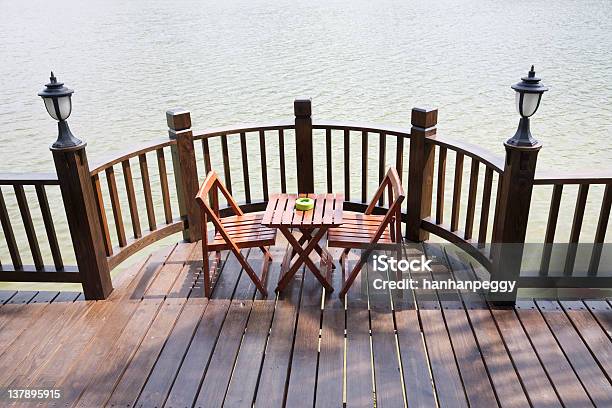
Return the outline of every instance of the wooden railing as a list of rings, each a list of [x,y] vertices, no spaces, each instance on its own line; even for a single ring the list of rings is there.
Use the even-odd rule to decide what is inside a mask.
[[[2,280],[25,282],[29,281],[52,282],[80,282],[77,266],[65,265],[65,259],[56,233],[54,221],[48,199],[47,188],[57,189],[59,183],[57,177],[53,174],[39,173],[2,173],[0,177],[0,220],[7,250],[9,256],[0,258],[0,276]],[[17,226],[11,219],[5,198],[9,195],[15,200],[21,219]],[[40,212],[45,233],[42,237],[37,230],[36,215],[34,211]],[[48,256],[41,248],[41,239],[49,247]],[[12,187],[12,191],[8,190],[8,186]],[[35,192],[35,198],[31,197]]]
[[[119,155],[94,166],[90,171],[97,208],[97,213],[102,230],[104,247],[110,270],[137,251],[163,238],[183,230],[184,226],[180,217],[173,218],[173,213],[165,151],[176,146],[176,141],[165,139],[147,144],[129,152]],[[148,156],[155,156],[157,173],[153,173],[159,182],[163,215],[157,214],[153,197],[151,176]],[[111,235],[111,230],[107,216],[107,208],[101,178],[104,178],[107,189],[107,195],[113,219],[115,233]],[[142,188],[137,190],[134,179],[132,164],[137,158],[138,172]],[[129,212],[130,232],[126,232],[126,223],[124,217],[126,201]],[[115,167],[120,167],[124,184],[119,188]],[[146,218],[146,228],[142,227],[141,219],[143,215],[141,210],[143,201]]]
[[[294,120],[268,125],[246,125],[206,130],[192,134],[190,113],[179,109],[168,111],[169,138],[157,140],[89,166],[83,147],[53,153],[59,177],[44,175],[0,175],[0,185],[13,185],[33,260],[33,266],[23,266],[4,201],[0,195],[0,217],[12,265],[3,265],[0,280],[82,282],[89,298],[105,298],[111,290],[109,271],[144,247],[180,231],[185,239],[192,242],[200,239],[199,214],[194,198],[205,173],[215,169],[244,212],[263,211],[271,194],[278,192],[344,192],[346,210],[364,211],[377,185],[383,178],[388,166],[396,166],[408,197],[402,211],[403,233],[409,241],[428,240],[432,234],[461,247],[491,272],[491,279],[517,279],[522,286],[612,286],[608,279],[598,279],[599,255],[594,251],[590,281],[567,274],[561,278],[548,276],[544,266],[537,279],[520,276],[520,266],[504,259],[504,252],[495,250],[498,243],[524,244],[533,187],[543,185],[554,185],[549,218],[543,243],[553,243],[558,219],[559,202],[564,184],[580,184],[569,243],[578,243],[589,186],[602,183],[605,187],[594,243],[604,243],[610,212],[612,176],[608,175],[534,175],[538,148],[518,150],[506,145],[506,160],[478,147],[436,134],[437,110],[413,109],[410,129],[312,120],[310,100],[296,100]],[[86,238],[72,241],[78,267],[65,267],[45,194],[46,185],[60,185],[71,235]],[[43,263],[23,186],[31,185],[35,187],[54,266]],[[388,204],[382,196],[375,211],[384,212]],[[542,266],[550,255],[543,251]]]

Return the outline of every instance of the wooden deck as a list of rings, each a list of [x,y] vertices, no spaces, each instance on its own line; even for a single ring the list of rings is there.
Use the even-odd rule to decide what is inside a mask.
[[[108,301],[84,301],[78,293],[2,292],[0,304],[0,406],[163,407],[282,407],[369,407],[436,407],[502,407],[612,406],[612,309],[609,301],[522,300],[513,310],[489,307],[476,293],[408,292],[369,300],[356,280],[344,306],[335,293],[322,300],[324,292],[312,273],[299,272],[279,298],[261,299],[233,256],[225,259],[211,299],[204,299],[200,279],[201,254],[198,244],[181,244],[158,251],[124,275]],[[448,254],[433,254],[426,248],[427,256],[437,255],[433,278],[472,278],[474,269]],[[7,388],[60,389],[61,400],[16,403],[8,399]],[[280,239],[272,251],[274,259],[267,285],[273,295],[286,246]],[[259,250],[247,253],[251,263],[261,261]],[[340,288],[340,272],[333,272],[333,285]]]

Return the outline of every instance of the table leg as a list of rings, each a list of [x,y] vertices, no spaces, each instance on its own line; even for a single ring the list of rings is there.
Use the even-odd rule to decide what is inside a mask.
[[[302,248],[300,244],[286,227],[279,227],[279,229],[298,254],[298,258],[280,280],[277,286],[276,290],[279,291],[283,290],[302,264],[305,263],[319,281],[326,289],[328,292],[332,292],[333,288],[321,273],[309,256],[315,246],[325,233],[325,229],[321,228],[309,242],[305,248]]]
[[[320,246],[317,240],[317,244],[314,249],[319,254],[322,259],[324,256],[328,258],[331,263],[332,269],[336,269],[336,267],[334,263],[333,262],[333,258],[331,254],[325,249]],[[298,242],[303,243],[302,238],[307,237],[305,238],[309,240],[313,239],[309,229],[300,229],[303,235]]]

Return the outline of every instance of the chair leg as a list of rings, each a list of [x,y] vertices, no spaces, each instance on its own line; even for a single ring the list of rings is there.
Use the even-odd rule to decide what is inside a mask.
[[[254,271],[251,266],[240,252],[240,250],[234,250],[232,247],[232,251],[238,260],[241,265],[250,277],[253,282],[258,290],[259,290],[263,297],[267,297],[267,289],[263,286],[262,282],[259,278]]]
[[[361,256],[358,262],[353,269],[347,280],[345,282],[339,294],[339,297],[342,298],[344,297],[350,288],[350,287],[354,281],[361,270],[367,259],[363,256]]]
[[[261,276],[261,280],[263,285],[267,284],[267,279],[268,275],[269,267],[272,262],[273,259],[271,254],[268,249],[264,247],[260,247],[260,248],[264,254],[264,259],[262,267]]]
[[[211,286],[210,271],[210,258],[207,246],[203,244],[203,266],[202,270],[203,272],[203,276],[204,294],[206,298],[210,298],[212,290]]]

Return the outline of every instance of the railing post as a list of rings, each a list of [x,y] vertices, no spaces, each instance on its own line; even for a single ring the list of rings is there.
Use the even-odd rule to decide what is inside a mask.
[[[167,122],[169,129],[169,138],[177,141],[177,144],[171,146],[172,159],[178,199],[180,214],[186,225],[183,234],[184,239],[189,242],[194,242],[201,239],[201,219],[199,209],[195,199],[199,187],[197,169],[191,124],[190,112],[184,109],[178,108],[166,111]]]
[[[506,154],[504,170],[498,195],[494,222],[495,228],[493,237],[491,281],[516,281],[515,290],[507,293],[493,292],[489,293],[489,301],[500,304],[511,304],[515,302],[525,240],[534,179],[538,153],[541,148],[539,143],[534,146],[523,147],[515,146],[505,143]]]
[[[85,298],[89,300],[97,300],[106,299],[113,290],[111,277],[105,251],[102,231],[97,212],[97,206],[85,149],[86,143],[82,142],[75,146],[67,147],[51,147],[69,227]]]
[[[311,103],[311,99],[296,99],[294,103],[295,125],[296,145],[297,171],[298,193],[314,193],[313,147],[312,132]]]
[[[420,242],[428,239],[429,233],[421,229],[421,220],[431,216],[434,163],[435,152],[433,144],[426,144],[425,139],[436,134],[437,117],[438,113],[437,109],[427,109],[413,108],[411,115],[411,133],[410,140],[407,203],[406,238],[411,241]]]

